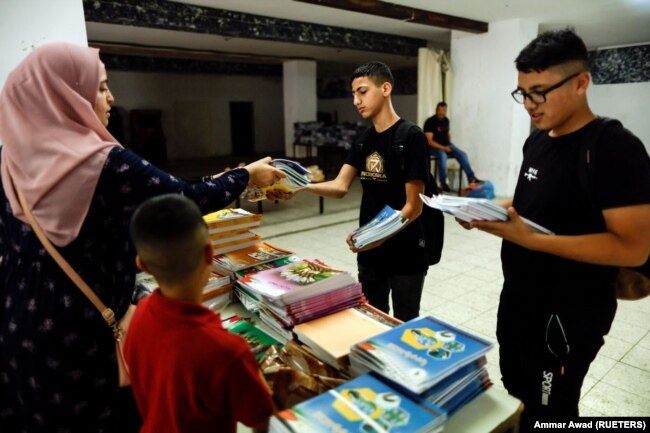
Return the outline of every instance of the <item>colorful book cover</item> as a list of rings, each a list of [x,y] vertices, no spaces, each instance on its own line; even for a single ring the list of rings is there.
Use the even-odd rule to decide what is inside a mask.
[[[248,287],[279,305],[284,305],[338,289],[356,283],[355,279],[347,272],[335,269],[318,260],[303,260],[296,263],[292,263],[279,268],[263,271],[251,277],[251,281],[247,283]]]
[[[271,420],[271,431],[308,432],[318,433],[343,432],[396,433],[413,433],[433,431],[444,423],[446,416],[444,410],[428,402],[417,395],[400,393],[369,373],[358,377],[336,388],[297,405],[290,409],[279,412]]]
[[[400,212],[387,205],[371,220],[355,230],[352,236],[352,241],[359,249],[375,241],[386,238],[400,229],[408,220],[402,216]]]
[[[301,258],[293,254],[291,255],[274,260],[273,261],[264,263],[241,270],[239,270],[234,274],[239,278],[246,277],[250,277],[256,274],[265,270],[276,268],[292,263],[298,262],[302,260]]]
[[[254,355],[257,360],[261,359],[264,355],[267,349],[274,345],[278,345],[281,346],[281,343],[251,323],[243,319],[238,321],[233,325],[228,328],[228,331],[242,336],[250,347]]]
[[[441,380],[458,369],[482,356],[492,347],[493,343],[430,316],[412,320],[354,346],[350,356],[353,367],[360,371],[372,370],[401,383],[413,392],[420,393],[433,386],[437,381]]]
[[[279,258],[288,256],[294,253],[290,251],[283,250],[265,242],[261,242],[256,245],[223,254],[216,255],[213,260],[217,264],[224,269],[228,269],[232,272],[257,265],[275,260]]]

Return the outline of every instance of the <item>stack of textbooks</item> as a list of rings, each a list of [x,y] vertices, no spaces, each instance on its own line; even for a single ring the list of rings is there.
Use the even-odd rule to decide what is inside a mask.
[[[314,433],[345,432],[392,433],[434,433],[442,431],[447,417],[444,410],[432,404],[422,397],[404,390],[398,390],[374,374],[364,374],[338,387],[298,404],[290,409],[281,411],[271,418],[269,432],[274,433],[291,433],[310,432]]]
[[[444,195],[434,195],[430,198],[420,193],[420,197],[425,205],[451,215],[463,221],[470,222],[475,220],[484,221],[507,221],[509,217],[505,208],[487,199],[481,198],[459,197]],[[521,216],[522,220],[537,232],[545,234],[552,235],[553,232]]]
[[[386,238],[401,229],[409,220],[404,218],[400,212],[386,205],[374,218],[364,225],[354,230],[351,238],[354,245],[359,249],[364,247],[373,242]]]
[[[349,273],[335,269],[318,260],[300,260],[277,267],[249,274],[238,279],[236,285],[243,291],[258,300],[259,314],[262,321],[285,338],[291,339],[294,325],[315,319],[359,304],[365,300],[361,290],[361,286]]]
[[[221,307],[226,305],[231,301],[232,286],[228,276],[213,270],[206,284],[203,289],[202,298],[203,304],[213,309],[217,305]],[[149,294],[158,288],[158,284],[153,275],[145,272],[136,273],[136,285],[140,291]]]
[[[384,332],[401,323],[398,319],[389,316],[366,303],[364,303],[356,307],[349,308],[294,326],[293,331],[299,341],[308,346],[317,358],[338,369],[345,370],[349,367],[348,356],[352,345]]]
[[[219,211],[208,214],[203,217],[208,227],[210,237],[212,241],[214,250],[214,254],[222,254],[248,247],[257,244],[262,238],[249,230],[259,226],[262,219],[262,215],[251,213],[242,209],[224,209]]]
[[[242,193],[242,197],[250,201],[257,201],[265,199],[268,191],[294,192],[304,188],[310,183],[310,171],[294,161],[283,159],[275,159],[270,163],[284,173],[287,176],[279,180],[270,186],[262,188],[258,187],[249,187]]]
[[[260,308],[261,298],[259,294],[247,288],[245,283],[254,275],[265,270],[272,269],[284,266],[288,264],[297,262],[303,260],[297,256],[293,254],[287,256],[238,270],[234,272],[233,292],[247,310],[258,314]]]
[[[451,414],[492,385],[485,369],[485,353],[492,348],[493,343],[432,317],[432,316],[414,319],[376,336],[368,339],[353,346],[350,353],[350,360],[353,372],[359,373],[373,371],[415,393],[419,394],[432,403],[440,406]]]
[[[226,253],[214,255],[213,266],[217,271],[228,275],[234,278],[236,272],[262,264],[273,261],[280,258],[287,257],[293,254],[291,251],[284,250],[274,246],[266,242],[259,242],[251,246]]]

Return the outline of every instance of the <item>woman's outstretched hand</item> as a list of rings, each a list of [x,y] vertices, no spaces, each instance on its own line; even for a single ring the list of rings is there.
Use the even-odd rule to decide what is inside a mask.
[[[271,165],[272,157],[266,157],[242,167],[249,172],[249,183],[261,187],[266,187],[273,184],[280,179],[286,177],[284,173]]]

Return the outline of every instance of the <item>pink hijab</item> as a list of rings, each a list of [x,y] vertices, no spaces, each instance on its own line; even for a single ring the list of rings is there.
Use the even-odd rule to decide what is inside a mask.
[[[101,68],[98,50],[66,43],[48,43],[34,50],[10,73],[0,95],[0,140],[3,144],[0,168],[3,188],[15,217],[27,222],[14,189],[21,189],[36,219],[52,243],[60,247],[67,245],[77,237],[87,214],[102,169],[111,148],[120,145],[105,128],[93,110],[99,86]]]

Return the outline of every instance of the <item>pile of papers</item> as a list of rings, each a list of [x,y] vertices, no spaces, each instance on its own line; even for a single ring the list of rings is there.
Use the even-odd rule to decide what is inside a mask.
[[[318,433],[334,432],[413,433],[432,433],[441,431],[447,417],[444,411],[420,396],[398,390],[377,376],[370,374],[364,374],[346,383],[286,410],[281,411],[271,418],[269,432],[274,433],[294,433],[307,432]]]
[[[386,238],[401,229],[409,220],[401,216],[401,212],[394,209],[387,205],[374,217],[374,218],[364,225],[354,230],[351,238],[354,245],[358,248],[362,248],[373,242]]]
[[[242,194],[242,198],[246,199],[253,202],[265,199],[267,192],[275,190],[285,192],[293,192],[305,188],[310,182],[310,171],[294,161],[283,159],[275,159],[270,163],[284,173],[287,176],[277,181],[271,186],[262,188],[255,186],[249,186]]]
[[[507,209],[487,199],[481,198],[459,197],[444,195],[434,195],[430,198],[420,193],[420,197],[425,205],[451,215],[463,221],[470,222],[475,220],[484,221],[508,221]],[[522,220],[537,232],[545,234],[552,235],[553,232],[521,216]]]

